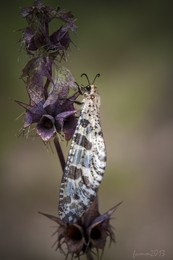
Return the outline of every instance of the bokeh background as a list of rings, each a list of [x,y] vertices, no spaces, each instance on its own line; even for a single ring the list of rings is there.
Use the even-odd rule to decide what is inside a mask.
[[[111,223],[115,228],[117,243],[106,249],[103,258],[111,260],[133,259],[133,252],[149,254],[155,250],[156,256],[146,255],[136,256],[136,259],[160,259],[169,260],[173,259],[172,201],[173,193],[172,189],[173,179],[173,29],[172,1],[151,0],[147,1],[79,1],[75,0],[67,1],[48,1],[43,2],[54,6],[58,5],[72,11],[77,18],[78,32],[72,37],[76,47],[72,45],[66,65],[71,71],[78,82],[81,83],[80,75],[84,72],[92,79],[98,71],[102,76],[96,81],[102,101],[101,112],[101,118],[107,149],[108,163],[104,178],[99,191],[100,212],[102,213],[121,201],[123,202],[114,215]],[[41,211],[56,215],[57,211],[59,186],[62,173],[56,153],[46,148],[39,138],[31,137],[27,139],[16,137],[18,130],[22,127],[23,119],[14,120],[23,112],[11,99],[15,99],[27,102],[28,98],[23,82],[19,78],[27,59],[18,42],[21,35],[19,29],[23,28],[26,24],[19,14],[20,8],[32,4],[31,0],[25,1],[17,0],[11,1],[7,0],[0,3],[0,26],[1,30],[0,51],[0,114],[1,118],[0,131],[0,259],[5,260],[47,260],[64,259],[64,257],[50,248],[56,238],[51,236],[54,230],[53,223],[36,212]],[[62,141],[63,149],[66,155],[69,147]]]

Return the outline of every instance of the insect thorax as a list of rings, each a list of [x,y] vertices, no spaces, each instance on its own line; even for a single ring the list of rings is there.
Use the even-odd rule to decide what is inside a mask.
[[[84,103],[88,101],[86,100],[91,101],[93,102],[91,103],[94,103],[98,108],[100,105],[100,97],[98,93],[97,94],[97,90],[96,85],[92,85],[94,84],[90,85],[89,84],[86,88],[85,86],[86,91],[84,93],[84,101],[85,99]]]

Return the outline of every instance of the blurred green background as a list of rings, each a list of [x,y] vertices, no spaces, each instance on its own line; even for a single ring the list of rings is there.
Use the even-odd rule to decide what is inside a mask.
[[[99,72],[102,76],[96,81],[101,97],[101,118],[107,149],[108,164],[99,193],[100,212],[102,213],[123,200],[123,204],[118,209],[111,222],[115,228],[117,243],[106,249],[102,260],[127,259],[133,259],[134,250],[138,253],[152,253],[151,249],[161,251],[164,256],[157,255],[152,258],[168,260],[173,259],[172,205],[173,161],[173,49],[173,30],[172,1],[151,0],[147,1],[57,1],[43,1],[53,6],[58,5],[72,11],[77,18],[78,32],[72,37],[76,47],[72,45],[66,65],[72,72],[77,82],[84,83],[80,76],[84,71],[91,79]],[[0,25],[1,29],[0,52],[0,78],[1,82],[0,109],[1,116],[0,133],[1,172],[0,177],[0,259],[9,260],[64,259],[64,257],[50,248],[56,238],[51,236],[54,230],[53,223],[36,212],[41,211],[56,215],[57,211],[59,186],[62,173],[55,151],[47,150],[39,138],[16,138],[17,131],[22,127],[23,119],[15,120],[23,111],[10,99],[15,99],[27,102],[28,98],[23,82],[19,78],[22,69],[28,60],[25,53],[21,51],[18,41],[21,35],[19,30],[25,26],[25,22],[19,15],[20,8],[32,4],[32,1],[6,1],[0,4]],[[150,259],[152,256],[136,256],[136,259]],[[62,146],[66,154],[69,148],[63,141]]]

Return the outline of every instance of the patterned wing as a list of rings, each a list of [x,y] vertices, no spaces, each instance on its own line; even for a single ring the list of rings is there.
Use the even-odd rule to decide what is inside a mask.
[[[104,173],[106,165],[106,156],[105,145],[102,132],[100,121],[99,111],[99,107],[95,100],[96,99],[87,99],[84,103],[73,138],[71,144],[63,177],[61,182],[59,202],[59,215],[62,220],[68,223],[73,223],[77,221],[82,215],[91,202],[93,201],[95,197]]]

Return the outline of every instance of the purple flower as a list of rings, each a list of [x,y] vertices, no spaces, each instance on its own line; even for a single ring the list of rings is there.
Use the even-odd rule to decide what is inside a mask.
[[[64,53],[68,48],[71,41],[69,31],[76,31],[75,19],[71,12],[59,9],[61,8],[54,9],[44,5],[40,0],[34,1],[33,6],[27,7],[22,9],[21,13],[22,17],[26,19],[28,26],[21,31],[23,32],[21,41],[26,50],[29,55],[35,55],[38,51],[43,53],[44,55],[47,54],[54,57],[54,58],[59,56],[61,59],[64,55]],[[61,24],[59,28],[56,32],[49,34],[49,23],[54,19],[60,20]]]
[[[37,134],[45,141],[47,141],[57,133],[64,135],[66,140],[68,140],[72,137],[76,124],[75,109],[73,104],[79,93],[77,92],[68,100],[69,88],[75,89],[76,87],[75,81],[72,75],[68,69],[56,65],[57,60],[61,61],[71,42],[69,31],[76,31],[75,19],[71,12],[60,9],[61,8],[54,9],[45,5],[39,0],[35,0],[33,5],[22,9],[21,13],[22,17],[26,19],[27,25],[22,31],[22,37],[21,41],[28,55],[31,55],[31,58],[23,69],[21,77],[25,83],[29,98],[29,105],[18,101],[16,102],[26,109],[25,117],[24,130],[35,122]],[[49,28],[50,22],[54,19],[58,21],[58,27],[55,32],[50,33]]]
[[[98,210],[98,204],[97,199],[93,202],[78,222],[74,224],[69,224],[65,223],[58,217],[47,214],[40,212],[39,213],[49,218],[58,224],[58,228],[54,234],[57,234],[57,239],[54,245],[56,245],[56,251],[58,249],[66,255],[66,256],[70,254],[75,257],[79,257],[85,253],[89,259],[93,259],[92,255],[94,252],[93,250],[95,249],[97,254],[99,249],[103,251],[105,247],[107,239],[108,237],[111,241],[115,242],[115,236],[113,232],[110,224],[110,220],[111,216],[115,211],[121,202],[103,214],[100,214]],[[67,248],[66,253],[63,249],[64,243]]]
[[[77,120],[75,115],[76,111],[74,107],[74,102],[79,95],[78,90],[72,97],[68,98],[69,90],[70,88],[75,89],[76,87],[75,81],[72,75],[68,69],[62,67],[57,70],[57,74],[51,88],[46,96],[45,95],[43,83],[40,77],[39,79],[40,74],[44,75],[48,73],[46,72],[45,66],[41,67],[42,71],[37,75],[37,70],[36,71],[34,66],[33,69],[36,73],[33,73],[33,77],[30,84],[28,82],[28,92],[30,99],[30,104],[25,104],[21,102],[17,101],[17,103],[26,109],[24,126],[24,130],[32,124],[36,122],[36,128],[37,134],[41,137],[43,141],[49,141],[56,133],[63,134],[66,140],[70,140],[74,132],[76,126]]]

